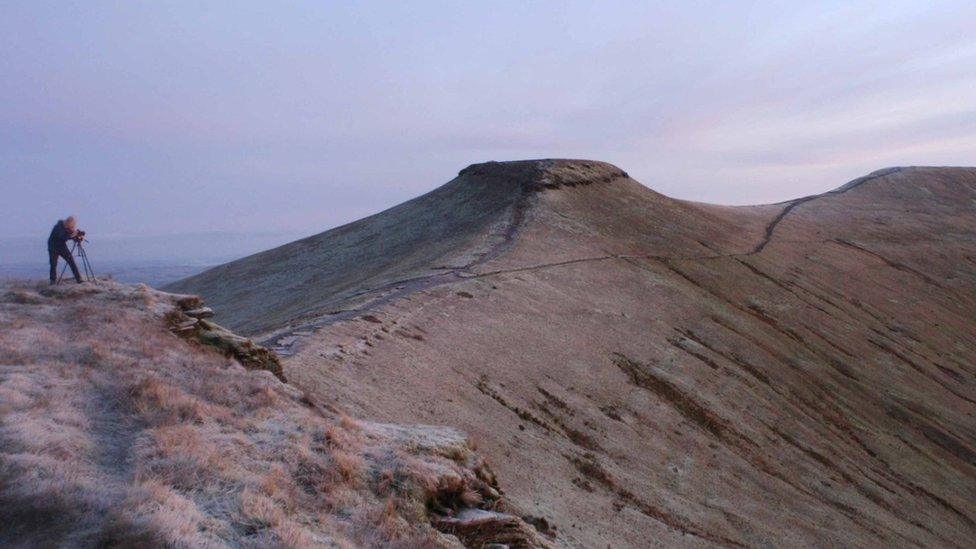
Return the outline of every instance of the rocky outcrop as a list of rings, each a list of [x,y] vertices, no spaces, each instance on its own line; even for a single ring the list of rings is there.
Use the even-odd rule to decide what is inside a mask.
[[[172,301],[177,305],[164,316],[172,332],[184,337],[194,339],[200,343],[214,347],[235,359],[248,369],[269,371],[282,381],[286,381],[279,358],[274,352],[207,319],[215,315],[211,308],[203,306],[203,300],[198,296],[175,296]]]
[[[436,528],[459,538],[466,547],[481,548],[544,549],[553,548],[553,544],[542,536],[530,525],[520,518],[513,515],[486,510],[474,509],[467,509],[452,516],[436,517],[433,523]]]
[[[471,165],[459,172],[459,176],[471,179],[474,184],[510,184],[515,181],[523,191],[538,192],[543,190],[606,183],[629,176],[626,172],[609,163],[585,160],[541,159],[536,160],[497,162],[493,161]]]
[[[459,540],[465,548],[500,547],[546,549],[553,547],[551,530],[533,525],[531,517],[523,518],[503,495],[494,473],[483,458],[474,450],[469,437],[454,429],[436,426],[407,426],[357,421],[357,430],[366,442],[366,453],[380,465],[377,474],[381,485],[395,485],[403,501],[420,503],[430,524],[439,531]],[[383,464],[389,453],[405,451],[427,457],[428,462],[443,465],[428,468],[426,479],[409,468],[389,467]]]

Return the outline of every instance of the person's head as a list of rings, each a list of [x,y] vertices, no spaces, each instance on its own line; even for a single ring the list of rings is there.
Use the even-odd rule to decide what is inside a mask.
[[[65,218],[64,223],[65,227],[70,230],[74,230],[76,227],[76,221],[74,217],[75,216],[67,216],[69,217]]]

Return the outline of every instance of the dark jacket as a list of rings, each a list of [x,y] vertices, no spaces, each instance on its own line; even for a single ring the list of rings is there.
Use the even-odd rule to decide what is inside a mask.
[[[60,251],[67,251],[67,241],[73,238],[71,231],[69,231],[65,225],[63,220],[59,220],[52,230],[47,243],[49,252]]]

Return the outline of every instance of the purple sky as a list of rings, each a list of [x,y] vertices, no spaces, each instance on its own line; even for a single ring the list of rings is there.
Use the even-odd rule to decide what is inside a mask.
[[[345,6],[335,2],[81,2],[24,0],[0,4],[0,235],[43,239],[54,220],[73,211],[87,228],[102,235],[182,235],[214,232],[307,235],[373,213],[439,186],[471,162],[546,157],[591,158],[613,162],[650,187],[675,197],[730,204],[771,202],[827,190],[878,168],[894,165],[976,165],[976,2],[656,2],[530,3],[522,2],[379,2]]]

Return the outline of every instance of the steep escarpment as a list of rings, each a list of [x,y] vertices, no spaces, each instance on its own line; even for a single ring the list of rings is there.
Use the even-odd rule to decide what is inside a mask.
[[[17,283],[0,286],[0,544],[4,547],[279,547],[396,546],[481,547],[499,540],[525,547],[547,547],[551,544],[502,497],[494,474],[463,434],[451,428],[356,421],[276,378],[281,366],[267,350],[197,317],[210,315],[197,299],[102,281],[97,285],[63,287]]]
[[[291,383],[349,413],[370,419],[443,423],[461,428],[477,440],[513,500],[525,513],[556,527],[558,543],[570,546],[967,546],[976,530],[976,273],[976,170],[964,168],[899,168],[874,173],[831,192],[774,205],[732,208],[669,199],[602,164],[573,161],[477,164],[447,185],[461,195],[487,197],[474,190],[505,187],[502,202],[496,222],[473,227],[464,245],[446,253],[437,234],[432,250],[469,259],[393,275],[380,286],[364,282],[340,295],[326,290],[318,298],[330,306],[276,319],[250,334],[285,351],[284,372]],[[399,256],[368,245],[361,251],[400,265]],[[266,275],[259,263],[242,259],[258,279]],[[327,265],[354,278],[355,265]]]
[[[393,291],[401,283],[434,277],[449,278],[453,271],[482,263],[502,253],[520,224],[534,192],[555,186],[573,185],[594,180],[609,181],[627,175],[608,164],[555,161],[518,163],[490,163],[486,169],[476,165],[462,171],[454,180],[427,194],[383,212],[348,225],[227,264],[167,286],[169,291],[205,294],[220,310],[220,321],[237,330],[252,333],[264,331],[306,316],[312,316],[369,292]]]
[[[613,165],[595,161],[549,159],[500,162],[495,161],[472,165],[459,172],[459,177],[505,188],[515,186],[522,191],[530,193],[549,189],[606,183],[628,177],[627,173]]]

